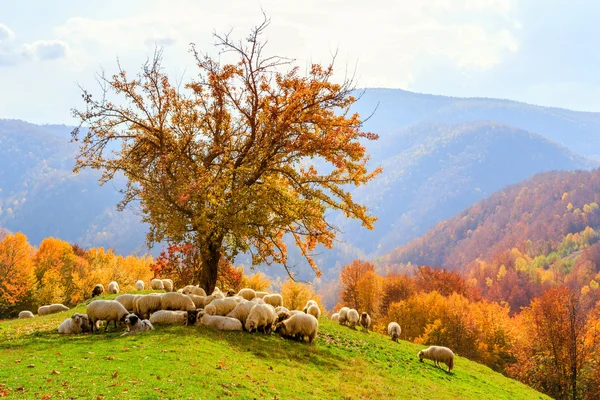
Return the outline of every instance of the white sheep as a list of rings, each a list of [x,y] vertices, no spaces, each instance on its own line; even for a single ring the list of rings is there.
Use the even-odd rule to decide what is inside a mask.
[[[335,313],[331,316],[331,320],[337,322],[339,321],[339,313]]]
[[[211,303],[206,306],[204,310],[207,314],[211,315],[215,315],[226,316],[230,312],[235,309],[239,302],[234,298],[230,297],[231,298],[218,299],[214,299]]]
[[[281,295],[279,294],[273,293],[275,294],[270,294],[263,297],[263,301],[264,300],[266,304],[270,304],[274,307],[283,306],[283,299]]]
[[[263,298],[257,297],[256,297],[251,300],[250,301],[256,304],[266,304]]]
[[[290,310],[290,315],[294,315],[305,314],[307,314],[302,311],[298,310]]]
[[[108,286],[108,293],[111,294],[118,294],[119,292],[119,286],[117,282],[115,281],[111,281]]]
[[[172,310],[191,311],[195,311],[196,307],[194,303],[191,298],[186,295],[180,293],[174,292],[168,292],[160,296],[161,302],[161,310]]]
[[[151,284],[152,291],[153,290],[164,290],[164,288],[163,281],[159,279],[152,279]]]
[[[153,313],[161,309],[161,299],[160,295],[154,295],[150,294],[152,295],[141,296],[134,300],[134,313],[141,317],[142,319],[146,319]]]
[[[243,288],[236,294],[239,296],[243,297],[244,299],[249,301],[256,297],[256,291],[250,288]]]
[[[274,309],[271,305],[265,304],[256,304],[251,310],[246,321],[245,326],[246,330],[251,333],[254,329],[258,331],[261,327],[264,334],[269,334],[271,331],[276,318],[275,314]]]
[[[122,295],[117,296],[114,300],[119,302],[130,312],[134,311],[134,308],[135,300],[141,296],[141,295],[126,294],[122,294]]]
[[[359,317],[360,319],[358,312],[354,309],[350,309],[347,314],[347,322],[349,327],[353,329],[357,329],[355,327],[359,322]]]
[[[145,286],[144,282],[142,280],[138,280],[136,283],[136,290],[140,291],[144,290]]]
[[[291,314],[290,310],[285,307],[281,306],[275,309],[276,319],[276,323],[287,319],[291,317],[292,314]]]
[[[19,319],[30,318],[34,318],[34,314],[30,311],[21,311],[18,316]]]
[[[311,304],[306,310],[305,313],[313,316],[318,319],[320,318],[321,312],[319,307],[315,304]]]
[[[312,300],[308,300],[304,308],[303,307],[303,312],[306,313],[308,309],[311,305],[315,305],[318,306],[317,302],[316,301],[311,299]]]
[[[159,324],[182,325],[187,325],[188,321],[188,311],[179,311],[161,310],[158,311],[154,312],[150,318],[150,322],[154,324]]]
[[[37,312],[39,316],[47,315],[62,312],[69,310],[70,309],[62,304],[52,304],[50,305],[46,305],[39,307]]]
[[[259,298],[263,298],[268,295],[269,295],[269,292],[260,291],[256,291],[255,293],[255,297]]]
[[[100,296],[104,291],[104,287],[103,285],[99,283],[100,284],[96,284],[92,292],[91,298],[92,297]]]
[[[106,321],[105,333],[106,332],[111,321],[113,321],[116,329],[117,327],[117,322],[124,322],[129,313],[122,304],[114,300],[93,300],[87,307],[87,313],[91,326],[92,332],[99,329],[97,325],[99,321]]]
[[[300,314],[292,315],[290,318],[278,323],[276,326],[276,331],[287,337],[294,337],[297,339],[302,340],[306,337],[308,337],[309,344],[312,344],[317,335],[318,329],[318,321],[312,314]]]
[[[365,312],[363,312],[360,317],[359,323],[363,330],[368,332],[369,327],[370,329],[371,323],[371,317]]]
[[[244,326],[251,310],[256,304],[250,301],[246,301],[238,304],[233,310],[226,315],[227,317],[234,318],[238,319]]]
[[[204,304],[205,296],[201,296],[190,293],[188,294],[184,294],[187,296],[193,301],[196,308],[204,308]]]
[[[198,314],[198,322],[203,325],[212,326],[219,330],[224,331],[242,331],[242,323],[238,319],[230,317],[222,316],[216,316],[210,315],[202,312]]]
[[[343,325],[347,324],[348,320],[347,318],[347,314],[350,309],[347,307],[342,307],[339,311],[339,318],[338,320],[341,325]]]
[[[207,295],[205,291],[201,288],[197,286],[191,285],[187,285],[182,289],[182,293],[185,294],[194,294],[200,296],[206,297]]]
[[[388,335],[392,336],[391,337],[391,340],[397,342],[399,337],[401,333],[401,328],[399,324],[395,322],[390,322],[388,325],[387,329]]]
[[[221,294],[223,293],[219,293],[217,294],[213,294],[204,298],[204,307],[205,307],[210,304],[213,300],[217,299],[221,299],[226,298]]]
[[[162,279],[163,286],[165,291],[168,292],[173,292],[174,286],[173,281],[170,279]]]
[[[428,349],[422,350],[417,354],[421,362],[423,362],[423,359],[428,359],[434,361],[434,366],[441,367],[439,362],[446,364],[448,367],[448,372],[452,371],[454,364],[454,353],[449,348],[440,346],[430,346]]]
[[[69,318],[62,322],[58,328],[58,333],[63,334],[79,334],[83,332],[89,332],[91,329],[90,322],[88,316],[84,314],[75,313]]]
[[[143,332],[154,330],[152,323],[148,320],[141,320],[137,315],[133,314],[129,314],[125,319],[125,323],[127,327],[127,331],[122,334],[121,336],[131,335]]]

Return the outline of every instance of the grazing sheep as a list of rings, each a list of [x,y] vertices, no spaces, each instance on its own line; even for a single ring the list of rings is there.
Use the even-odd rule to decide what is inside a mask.
[[[260,291],[256,291],[258,292],[255,292],[255,297],[259,298],[263,298],[268,295],[269,295],[269,292]]]
[[[363,331],[367,331],[367,333],[371,325],[371,319],[367,312],[363,312],[360,317],[359,324],[360,322],[360,325],[363,329]]]
[[[401,328],[399,324],[395,322],[390,322],[388,325],[387,329],[388,335],[390,335],[392,341],[397,342],[399,337],[401,333]]]
[[[47,315],[61,312],[69,310],[70,309],[62,304],[52,304],[50,305],[46,305],[39,307],[37,312],[39,316]]]
[[[30,318],[34,318],[34,314],[30,311],[21,311],[18,316],[19,319]]]
[[[250,301],[256,304],[266,304],[263,298],[257,297],[256,297],[251,300]]]
[[[212,326],[219,330],[224,331],[242,331],[242,323],[238,319],[230,317],[222,316],[215,316],[200,312],[198,315],[199,318],[198,321],[201,325]]]
[[[120,303],[130,312],[134,311],[134,308],[135,300],[141,296],[142,295],[123,294],[118,296],[113,300],[120,302],[118,303]]]
[[[200,296],[206,297],[207,295],[205,291],[201,288],[197,286],[191,285],[187,285],[182,289],[182,293],[185,294],[194,294]]]
[[[288,319],[278,323],[276,326],[276,331],[287,337],[294,337],[303,341],[306,336],[307,337],[310,345],[316,337],[318,330],[318,320],[310,314],[297,314],[292,316]]]
[[[252,302],[247,301],[238,304],[233,310],[226,315],[227,317],[234,318],[238,319],[244,326],[251,310],[256,304]]]
[[[210,315],[215,315],[226,316],[230,312],[235,309],[238,304],[235,298],[226,298],[222,299],[215,299],[209,304],[205,308],[205,312]]]
[[[187,311],[180,311],[160,310],[155,312],[154,312],[150,318],[150,322],[154,324],[184,325],[188,325],[189,321],[189,315]],[[195,324],[196,320],[196,314],[197,313],[193,312],[193,319],[191,325]]]
[[[131,335],[147,331],[155,330],[152,324],[149,320],[141,320],[137,315],[133,314],[129,314],[125,319],[125,323],[127,327],[127,331],[122,334],[121,336]]]
[[[283,307],[277,307],[275,311],[276,317],[276,323],[281,322],[291,317],[291,313],[287,308]]]
[[[440,367],[440,361],[448,366],[448,372],[452,371],[454,364],[454,353],[449,348],[440,346],[430,346],[428,349],[422,350],[417,354],[421,362],[423,362],[423,359],[428,359],[434,361],[434,366]]]
[[[299,310],[291,310],[290,312],[290,316],[291,315],[306,314],[305,313]]]
[[[305,313],[313,316],[318,319],[320,319],[319,318],[321,314],[320,308],[315,304],[311,304],[306,310]]]
[[[185,294],[193,301],[196,308],[204,308],[204,302],[205,298],[206,297],[193,294]]]
[[[303,312],[306,313],[307,313],[308,308],[312,305],[314,305],[318,306],[317,302],[313,300],[308,300],[304,308],[303,307]]]
[[[58,333],[63,334],[79,334],[83,332],[89,332],[91,329],[90,322],[88,316],[84,314],[75,313],[69,318],[62,322],[58,328]]]
[[[258,331],[261,327],[264,334],[269,334],[271,331],[276,318],[275,315],[274,308],[267,304],[256,304],[251,310],[246,321],[245,326],[246,330],[251,333],[254,329]]]
[[[339,321],[339,313],[335,313],[331,316],[331,320],[337,322]]]
[[[236,294],[239,296],[243,297],[244,299],[249,301],[256,297],[256,293],[253,289],[249,288],[243,288]]]
[[[152,278],[151,285],[152,290],[164,290],[164,285],[162,280],[158,279],[153,279]]]
[[[347,314],[350,309],[347,307],[342,307],[339,311],[339,318],[338,320],[341,325],[344,325],[348,323]]]
[[[161,310],[172,310],[191,311],[195,311],[196,307],[193,301],[186,295],[180,293],[174,292],[168,292],[160,296],[161,302]]]
[[[96,284],[92,292],[91,296],[92,298],[98,296],[100,296],[104,291],[104,286],[101,284]]]
[[[354,309],[350,309],[347,314],[347,322],[349,327],[353,329],[357,329],[355,327],[358,323],[360,318],[358,312]]]
[[[144,282],[142,280],[138,280],[136,283],[136,290],[140,291],[144,290],[145,286]]]
[[[274,307],[283,306],[283,299],[281,295],[279,294],[270,294],[263,297],[263,299],[266,304],[270,304]]]
[[[170,279],[162,279],[163,287],[166,292],[173,292],[174,286],[173,281]]]
[[[105,333],[106,332],[111,321],[114,322],[115,328],[117,328],[117,322],[124,322],[129,313],[122,304],[114,300],[93,300],[87,307],[87,313],[91,326],[91,331],[99,330],[97,323],[100,321],[106,321]]]
[[[118,294],[119,292],[119,286],[117,282],[115,281],[111,281],[108,286],[108,293],[111,294]]]
[[[134,313],[141,317],[142,319],[146,319],[153,313],[161,309],[161,297],[154,295],[148,295],[144,296],[141,296],[135,299],[134,306]]]

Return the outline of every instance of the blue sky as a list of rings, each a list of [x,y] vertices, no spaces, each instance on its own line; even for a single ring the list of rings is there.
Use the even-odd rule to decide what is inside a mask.
[[[359,86],[400,88],[412,91],[446,95],[508,98],[529,103],[588,111],[600,111],[600,54],[596,48],[600,31],[600,2],[591,0],[448,0],[356,1],[352,0],[256,1],[249,0],[223,1],[18,1],[0,0],[0,118],[16,118],[38,123],[74,123],[68,110],[81,104],[78,86],[95,89],[94,74],[103,68],[109,73],[115,70],[117,57],[127,71],[137,70],[158,43],[164,47],[165,63],[170,74],[184,78],[194,73],[193,60],[188,52],[190,41],[213,54],[211,32],[233,30],[234,35],[243,38],[251,27],[261,21],[261,6],[273,22],[267,31],[270,53],[295,58],[301,67],[312,61],[326,63],[337,48],[341,75],[347,65],[356,66]]]

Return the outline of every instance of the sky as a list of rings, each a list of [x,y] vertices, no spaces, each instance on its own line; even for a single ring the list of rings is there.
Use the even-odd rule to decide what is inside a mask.
[[[95,74],[102,70],[113,74],[119,62],[126,71],[136,72],[158,45],[163,49],[165,67],[170,75],[184,81],[194,75],[194,61],[189,51],[192,41],[202,51],[217,56],[212,32],[232,32],[233,37],[244,39],[251,27],[261,23],[263,10],[271,20],[266,36],[268,54],[294,58],[301,68],[315,62],[327,64],[337,52],[336,65],[340,77],[348,70],[355,71],[359,87],[397,88],[417,92],[463,97],[486,97],[505,98],[539,105],[600,112],[600,56],[596,40],[600,35],[600,2],[579,0],[333,0],[273,1],[269,0],[195,1],[108,0],[94,1],[0,0],[0,118],[14,118],[36,123],[76,123],[69,113],[72,108],[82,106],[80,86],[98,94]]]

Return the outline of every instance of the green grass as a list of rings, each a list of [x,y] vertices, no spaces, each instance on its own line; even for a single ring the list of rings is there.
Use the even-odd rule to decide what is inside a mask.
[[[0,321],[0,397],[6,393],[12,398],[45,398],[143,399],[402,399],[549,399],[543,395],[482,365],[457,357],[452,375],[436,367],[430,362],[420,363],[415,355],[424,347],[407,342],[394,343],[387,337],[373,332],[365,333],[340,326],[323,317],[320,321],[319,334],[314,345],[285,340],[274,334],[267,336],[242,332],[220,332],[207,327],[156,327],[155,331],[134,336],[119,337],[123,330],[63,337],[57,333],[58,324],[75,312],[85,312],[85,304],[64,313],[24,320]]]

